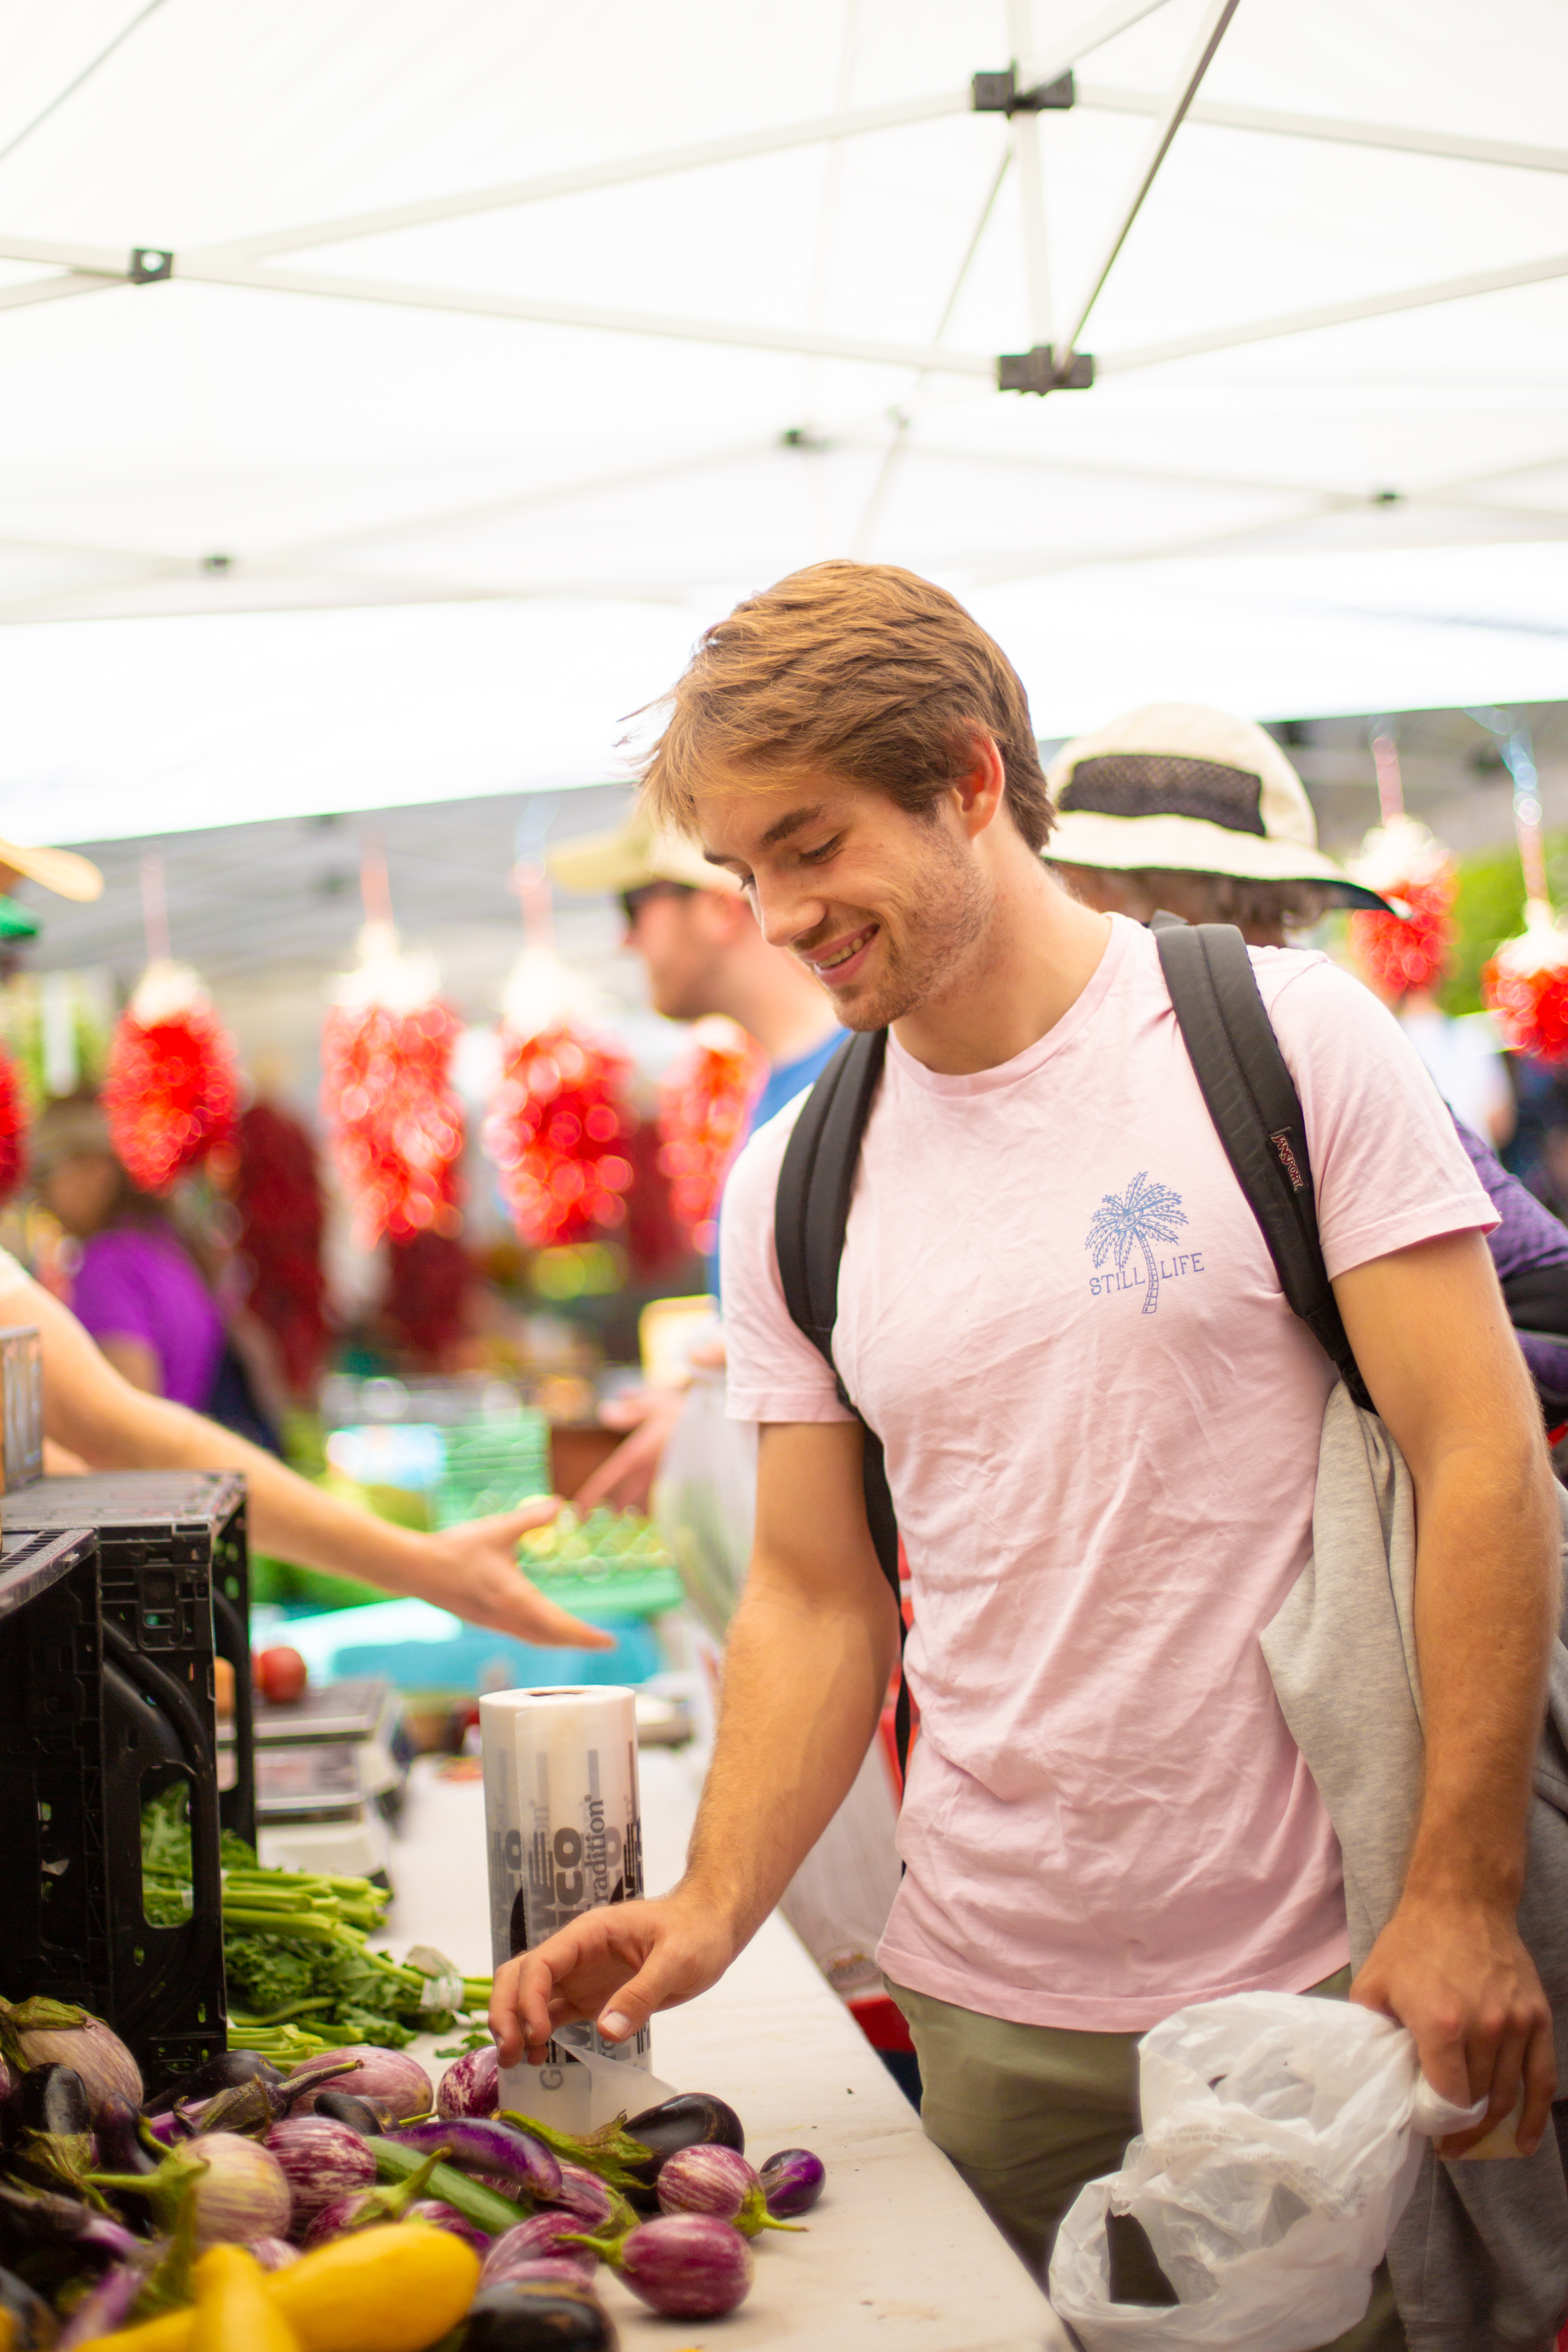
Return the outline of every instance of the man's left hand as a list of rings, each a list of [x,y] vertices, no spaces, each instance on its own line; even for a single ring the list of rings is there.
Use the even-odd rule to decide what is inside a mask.
[[[519,1570],[516,1556],[519,1538],[527,1531],[551,1521],[562,1507],[557,1497],[543,1497],[501,1514],[467,1522],[424,1538],[428,1564],[418,1585],[421,1596],[471,1622],[531,1643],[602,1650],[615,1646],[612,1635],[573,1616],[538,1591]]]
[[[1352,1988],[1351,1999],[1403,2022],[1415,2036],[1424,2074],[1436,2090],[1457,2105],[1469,2106],[1484,2095],[1489,2104],[1483,2122],[1436,2143],[1439,2157],[1459,2157],[1512,2112],[1522,2083],[1526,2100],[1516,2135],[1521,2154],[1533,2155],[1548,2124],[1556,2082],[1552,2013],[1536,1970],[1508,1908],[1478,1900],[1408,1892],[1377,1940]]]

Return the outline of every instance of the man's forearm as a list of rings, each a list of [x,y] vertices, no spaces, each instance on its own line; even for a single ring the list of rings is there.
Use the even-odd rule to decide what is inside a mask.
[[[1546,1465],[1529,1454],[1500,1469],[1495,1453],[1452,1454],[1416,1479],[1418,1541],[1414,1615],[1426,1731],[1426,1762],[1420,1822],[1406,1875],[1406,1892],[1439,1894],[1515,1908],[1523,1884],[1528,1803],[1544,1700],[1546,1660],[1561,1611],[1558,1520]]]
[[[867,1605],[828,1609],[781,1588],[760,1560],[753,1565],[726,1651],[721,1725],[681,1890],[698,1895],[729,1920],[737,1948],[746,1941],[773,1906],[852,1786],[877,1725],[897,1650],[897,1620],[886,1586]]]

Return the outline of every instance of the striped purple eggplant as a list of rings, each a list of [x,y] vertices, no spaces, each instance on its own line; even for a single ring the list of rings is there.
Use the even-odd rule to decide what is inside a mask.
[[[509,2183],[510,2195],[526,2195],[540,2202],[554,2202],[561,2188],[561,2167],[556,2158],[542,2142],[515,2126],[492,2118],[434,2118],[400,2128],[385,2137],[422,2155],[446,2150],[447,2161],[462,2170]]]

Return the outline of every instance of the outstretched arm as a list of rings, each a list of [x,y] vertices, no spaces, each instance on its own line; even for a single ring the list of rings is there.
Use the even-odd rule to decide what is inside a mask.
[[[0,1293],[0,1326],[37,1325],[42,1336],[46,1433],[94,1469],[153,1467],[239,1470],[248,1480],[250,1536],[258,1548],[303,1566],[364,1580],[392,1592],[423,1597],[472,1622],[536,1643],[598,1648],[611,1646],[611,1637],[568,1614],[528,1582],[514,1564],[518,1537],[553,1516],[557,1505],[549,1499],[433,1535],[396,1528],[313,1486],[260,1448],[191,1411],[132,1386],[114,1369],[72,1315],[42,1286],[25,1277]]]
[[[719,1736],[681,1884],[665,1898],[592,1910],[498,1972],[489,2013],[503,2065],[540,2057],[552,2027],[593,2018],[608,2040],[624,2040],[658,2011],[690,2000],[716,1980],[762,1923],[850,1789],[875,1729],[898,1645],[897,1609],[871,1544],[864,1510],[858,1423],[769,1426],[761,1433],[755,1544],[727,1649]]]
[[[1518,2140],[1531,2153],[1546,2127],[1555,2083],[1550,2008],[1515,1925],[1525,1865],[1527,1816],[1550,1649],[1561,1610],[1558,1516],[1540,1414],[1482,1237],[1463,1234],[1420,1244],[1356,1268],[1333,1283],[1349,1338],[1375,1404],[1412,1469],[1416,1507],[1415,1633],[1426,1721],[1426,1769],[1421,1815],[1401,1901],[1352,1987],[1352,1998],[1397,2017],[1415,2032],[1427,2079],[1458,2105],[1489,2095],[1487,2123],[1441,2148],[1455,2155],[1510,2112],[1522,2082],[1527,2097]]]

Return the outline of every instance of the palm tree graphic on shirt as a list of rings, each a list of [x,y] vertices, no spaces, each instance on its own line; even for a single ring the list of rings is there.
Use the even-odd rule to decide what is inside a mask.
[[[1158,1265],[1152,1244],[1173,1244],[1177,1228],[1189,1223],[1181,1205],[1182,1196],[1170,1187],[1150,1182],[1146,1171],[1133,1177],[1124,1194],[1106,1193],[1092,1219],[1085,1245],[1093,1255],[1093,1265],[1098,1271],[1110,1255],[1120,1275],[1125,1268],[1135,1248],[1141,1251],[1147,1272],[1147,1293],[1142,1310],[1146,1316],[1158,1310],[1160,1283]]]

